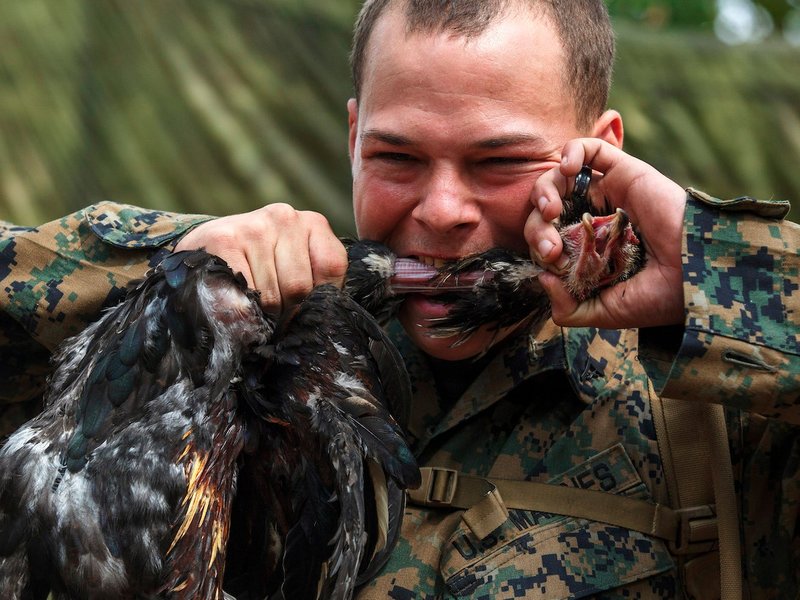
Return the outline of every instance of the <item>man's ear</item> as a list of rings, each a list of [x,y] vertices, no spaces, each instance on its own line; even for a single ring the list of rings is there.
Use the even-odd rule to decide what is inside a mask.
[[[350,98],[347,103],[349,134],[349,158],[352,165],[355,154],[355,146],[357,138],[358,114],[358,106],[356,98]]]
[[[607,110],[598,118],[593,127],[591,137],[599,138],[619,148],[623,147],[624,129],[621,115],[616,110]]]

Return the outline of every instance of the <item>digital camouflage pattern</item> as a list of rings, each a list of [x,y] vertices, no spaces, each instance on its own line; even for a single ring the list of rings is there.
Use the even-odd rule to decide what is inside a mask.
[[[650,400],[655,385],[665,396],[726,404],[741,516],[746,583],[752,598],[795,598],[800,590],[800,524],[800,367],[798,363],[800,227],[780,221],[786,206],[744,199],[726,203],[690,190],[683,250],[687,327],[637,330],[560,329],[549,321],[537,332],[523,331],[481,362],[449,365],[449,376],[435,384],[428,360],[415,349],[395,323],[390,328],[413,376],[414,402],[407,427],[412,445],[422,464],[448,467],[477,475],[541,481],[600,490],[670,504]],[[381,575],[360,590],[358,598],[683,598],[678,557],[671,554],[664,541],[619,527],[551,514],[512,510],[505,524],[479,540],[462,519],[462,512],[408,505],[401,540]],[[95,317],[102,306],[114,301],[127,281],[140,276],[174,245],[176,238],[206,217],[170,215],[104,203],[37,229],[5,228],[0,246],[0,277],[3,287],[1,319],[4,417],[6,430],[36,409],[50,351],[62,339]],[[717,579],[711,561],[707,579]]]

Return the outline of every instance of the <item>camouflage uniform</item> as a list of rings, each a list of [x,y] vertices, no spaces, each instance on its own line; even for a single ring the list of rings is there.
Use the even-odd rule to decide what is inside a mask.
[[[551,482],[668,503],[667,484],[651,408],[651,394],[725,404],[742,522],[743,570],[752,598],[792,598],[798,596],[800,553],[800,402],[800,353],[798,300],[800,228],[780,221],[786,206],[743,199],[724,202],[690,191],[683,251],[687,326],[646,330],[560,329],[550,322],[537,332],[521,332],[480,365],[451,365],[451,374],[436,384],[428,362],[393,324],[392,331],[412,373],[415,395],[408,430],[420,462],[478,475]],[[360,590],[359,598],[670,598],[682,596],[676,558],[662,541],[621,527],[551,514],[511,509],[508,520],[490,535],[478,540],[457,511],[408,506],[399,547],[375,581]],[[7,355],[15,358],[3,396],[9,403],[38,395],[47,355],[62,337],[76,330],[116,295],[127,279],[140,276],[180,234],[203,217],[173,217],[103,205],[36,230],[7,230],[2,246],[4,369]],[[88,280],[92,299],[85,298]]]

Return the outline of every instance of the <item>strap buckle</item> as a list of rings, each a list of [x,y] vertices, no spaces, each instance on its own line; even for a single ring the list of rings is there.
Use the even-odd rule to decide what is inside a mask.
[[[452,469],[437,467],[420,467],[421,477],[421,484],[416,490],[406,490],[410,498],[414,503],[426,506],[443,507],[451,504],[456,493],[458,478],[458,472]]]
[[[715,549],[718,543],[718,531],[717,516],[715,510],[715,505],[701,505],[673,510],[678,518],[674,541],[669,541],[670,551],[674,554],[687,554],[709,552]]]

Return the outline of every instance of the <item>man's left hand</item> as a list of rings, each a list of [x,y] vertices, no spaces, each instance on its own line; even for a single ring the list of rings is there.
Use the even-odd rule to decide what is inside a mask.
[[[682,187],[664,176],[651,166],[596,138],[571,140],[564,146],[561,164],[538,179],[531,197],[535,207],[526,223],[525,236],[535,261],[552,272],[543,273],[538,279],[551,299],[554,322],[565,326],[591,326],[603,328],[626,328],[678,324],[684,320],[683,279],[681,265],[681,249],[686,195]],[[595,172],[589,193],[595,206],[624,209],[643,238],[647,259],[644,268],[631,278],[603,290],[600,294],[580,303],[571,296],[556,273],[565,261],[562,243],[553,221],[559,217],[563,208],[562,199],[573,186],[575,177],[584,164],[590,165]]]

